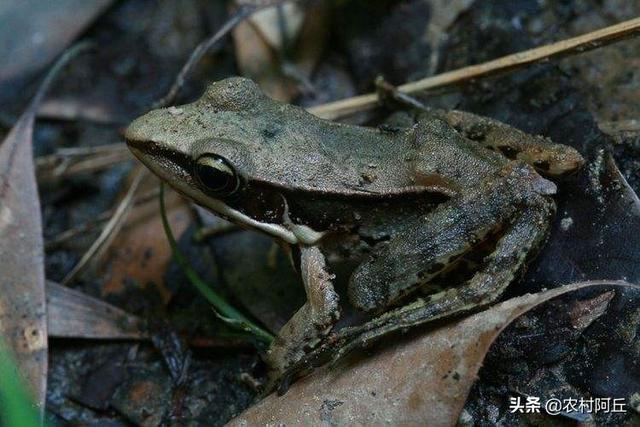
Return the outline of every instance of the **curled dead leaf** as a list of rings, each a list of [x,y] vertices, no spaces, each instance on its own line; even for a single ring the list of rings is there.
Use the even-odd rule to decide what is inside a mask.
[[[47,75],[30,104],[0,146],[0,292],[3,308],[0,312],[0,334],[18,362],[20,371],[27,383],[39,407],[44,409],[47,373],[47,325],[46,318],[44,257],[41,214],[33,157],[33,128],[36,112],[48,87],[63,65],[80,52],[86,49],[88,45],[78,45],[62,56]]]
[[[306,87],[307,91],[311,91],[309,80],[324,46],[327,33],[326,26],[328,8],[321,2],[305,9],[298,1],[280,1],[278,5],[261,10],[234,28],[233,33],[237,63],[242,75],[249,77],[256,81],[269,96],[280,101],[291,101],[299,92],[298,87]]]
[[[402,340],[395,346],[389,346],[364,359],[349,357],[333,368],[324,367],[294,384],[283,397],[272,394],[230,422],[230,426],[263,425],[305,425],[329,422],[333,425],[419,425],[450,426],[456,424],[470,389],[474,382],[487,352],[498,335],[515,319],[543,303],[562,295],[587,287],[632,287],[640,290],[638,286],[619,281],[593,281],[573,284],[543,292],[511,299],[479,313],[434,329],[419,332]]]

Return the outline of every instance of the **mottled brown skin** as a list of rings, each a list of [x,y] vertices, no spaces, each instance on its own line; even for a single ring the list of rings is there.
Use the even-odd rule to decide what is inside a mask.
[[[299,107],[276,102],[265,96],[251,80],[233,77],[212,84],[200,100],[180,108],[155,110],[132,122],[125,135],[132,152],[154,172],[180,192],[226,218],[300,248],[300,268],[308,302],[285,325],[265,356],[272,370],[272,383],[293,377],[311,363],[337,358],[359,344],[391,332],[494,302],[543,243],[556,205],[551,198],[557,186],[540,175],[561,176],[577,170],[584,161],[574,149],[520,131],[494,120],[458,111],[433,111],[424,114],[415,126],[394,132],[335,123],[316,118]],[[355,249],[354,241],[367,242],[359,263],[349,280],[348,297],[356,309],[383,314],[363,325],[344,329],[326,338],[339,316],[339,299],[324,261],[326,252],[337,247]],[[433,280],[461,257],[496,234],[499,241],[482,266],[466,283],[396,309],[398,302]]]

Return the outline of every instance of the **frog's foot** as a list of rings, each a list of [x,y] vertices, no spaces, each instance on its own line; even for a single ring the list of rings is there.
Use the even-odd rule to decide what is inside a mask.
[[[300,269],[307,296],[307,301],[282,328],[266,353],[265,360],[270,367],[269,377],[265,392],[269,392],[277,387],[286,389],[289,379],[285,374],[291,366],[298,363],[304,356],[315,348],[329,332],[339,317],[339,298],[332,285],[333,276],[326,270],[325,259],[318,247],[301,247]]]
[[[561,176],[571,174],[580,168],[584,163],[583,157],[573,148],[565,145],[553,143],[550,139],[542,136],[529,134],[496,120],[467,112],[455,110],[431,110],[426,114],[442,119],[469,139],[479,143],[488,148],[501,153],[512,160],[519,160],[529,164],[542,174],[549,176]]]
[[[534,203],[527,206],[511,225],[499,241],[494,252],[487,257],[484,268],[473,276],[470,280],[460,287],[447,290],[434,295],[427,299],[420,298],[407,305],[386,313],[360,326],[344,328],[330,335],[329,339],[299,362],[297,366],[291,367],[290,371],[306,369],[310,366],[319,366],[327,362],[334,363],[354,349],[363,347],[389,333],[455,315],[485,306],[495,301],[512,281],[517,273],[525,267],[527,257],[534,255],[545,239],[549,228],[549,220],[556,206],[551,200],[540,197]]]

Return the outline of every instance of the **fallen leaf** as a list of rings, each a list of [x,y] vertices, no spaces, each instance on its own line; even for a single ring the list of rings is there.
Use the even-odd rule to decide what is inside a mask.
[[[298,86],[309,88],[309,80],[324,46],[327,32],[325,23],[328,16],[326,5],[319,4],[305,10],[298,2],[286,1],[280,5],[267,8],[255,13],[245,21],[238,24],[233,31],[236,59],[241,74],[255,80],[270,97],[282,101],[290,101],[299,93]]]
[[[361,360],[354,354],[334,367],[324,367],[293,384],[284,396],[271,395],[247,410],[228,424],[231,426],[262,425],[313,425],[323,423],[334,425],[420,425],[447,426],[455,425],[471,388],[490,346],[504,328],[521,315],[547,301],[564,294],[580,289],[595,286],[618,286],[637,287],[624,282],[587,282],[574,284],[532,295],[527,295],[509,300],[469,317],[403,339],[395,346],[387,346]]]
[[[268,8],[255,13],[246,22],[252,24],[260,34],[268,45],[280,51],[286,47],[283,44],[282,30],[289,36],[294,37],[301,29],[304,19],[304,12],[299,3],[292,1],[284,1],[281,5]]]
[[[33,161],[33,127],[37,109],[51,83],[61,68],[73,57],[87,48],[87,44],[81,44],[66,52],[48,73],[30,104],[0,146],[0,269],[2,276],[0,280],[0,333],[9,349],[13,351],[23,378],[29,386],[35,400],[43,412],[46,392],[47,364],[47,327],[45,293],[44,254],[40,205]]]
[[[296,88],[282,72],[278,48],[270,45],[260,32],[254,23],[247,20],[238,24],[232,31],[235,48],[235,57],[241,74],[256,81],[270,97],[282,101],[289,101],[296,95]],[[257,13],[258,15],[266,13],[271,14],[275,13],[276,6]]]
[[[148,338],[147,331],[141,319],[99,299],[50,281],[46,285],[48,337],[61,338],[108,339],[139,339]]]
[[[614,292],[607,292],[597,297],[575,303],[571,308],[569,314],[573,328],[581,330],[586,328],[606,311],[610,302],[614,296]]]
[[[16,124],[0,147],[0,268],[2,275],[0,283],[2,299],[0,301],[0,330],[8,347],[13,351],[21,372],[37,401],[43,405],[46,387],[47,353],[47,337],[44,280],[44,260],[40,206],[35,178],[32,154],[32,138],[35,109],[33,103]]]
[[[165,282],[164,275],[172,259],[172,253],[163,229],[161,218],[158,212],[158,197],[153,198],[135,207],[130,214],[124,226],[124,232],[120,233],[115,239],[99,267],[99,271],[104,272],[106,279],[102,286],[102,296],[126,294],[127,286],[135,280],[136,285],[142,288],[155,287],[163,302],[167,303],[173,295],[173,290]],[[167,193],[167,201],[168,219],[176,236],[180,236],[194,219],[189,203],[172,191]],[[158,188],[158,181],[155,177],[151,177],[143,184],[142,191]]]

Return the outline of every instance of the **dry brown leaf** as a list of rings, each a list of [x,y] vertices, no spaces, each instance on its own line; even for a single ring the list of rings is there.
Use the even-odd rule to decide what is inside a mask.
[[[44,408],[47,372],[47,332],[44,283],[44,258],[41,215],[32,154],[33,127],[37,105],[40,97],[36,97],[32,103],[12,129],[0,147],[0,333],[7,347],[12,350],[22,375],[40,408]]]
[[[504,328],[521,315],[552,298],[589,286],[636,286],[614,280],[614,282],[585,282],[566,286],[541,293],[512,299],[471,316],[422,333],[410,340],[403,340],[395,346],[389,346],[364,359],[348,358],[332,368],[325,367],[293,384],[286,394],[280,397],[272,394],[230,422],[229,426],[272,425],[317,425],[325,423],[332,425],[416,425],[447,426],[456,425],[460,413],[484,359],[492,343]]]
[[[296,88],[281,70],[279,56],[280,52],[277,46],[272,46],[261,33],[256,24],[249,19],[238,24],[232,31],[235,48],[235,57],[241,74],[251,78],[258,83],[268,96],[281,101],[289,101],[295,96]],[[271,13],[276,8],[269,8],[255,14]],[[271,29],[267,33],[272,33]]]
[[[43,412],[46,394],[47,372],[47,328],[45,290],[44,255],[40,204],[36,181],[33,154],[33,129],[36,112],[49,86],[60,70],[69,60],[88,48],[89,44],[78,44],[63,55],[47,74],[29,105],[0,146],[0,334],[18,362],[18,367],[23,378],[32,392],[34,400]]]
[[[291,101],[298,93],[298,87],[308,82],[323,48],[326,32],[324,24],[327,16],[327,8],[321,3],[304,11],[300,4],[293,1],[285,1],[282,5],[263,9],[235,27],[233,31],[236,59],[241,74],[256,81],[269,97],[282,101]],[[295,41],[296,47],[292,64],[284,64],[284,51],[290,47],[284,46],[283,32],[290,43]]]
[[[93,297],[53,282],[48,281],[46,287],[48,336],[53,337],[95,339],[139,339],[148,338],[148,334],[141,320],[119,308]]]
[[[124,231],[116,237],[99,268],[109,275],[102,288],[103,297],[110,294],[122,294],[125,290],[125,284],[133,279],[141,286],[158,286],[157,291],[167,303],[173,294],[164,284],[164,274],[172,258],[172,254],[163,229],[161,218],[158,212],[158,199],[155,197],[135,207],[130,214],[124,226]],[[167,218],[177,239],[186,229],[193,220],[193,215],[189,203],[172,191],[167,191],[166,198]],[[157,188],[159,181],[155,178],[150,178],[144,185],[143,190]]]
[[[265,9],[257,12],[247,19],[246,23],[251,23],[266,43],[273,48],[280,51],[284,48],[280,26],[284,25],[284,30],[290,37],[295,37],[300,30],[304,20],[304,12],[300,4],[293,1],[282,2],[281,8],[281,12],[278,11],[278,6]],[[280,12],[284,19],[280,22]]]

